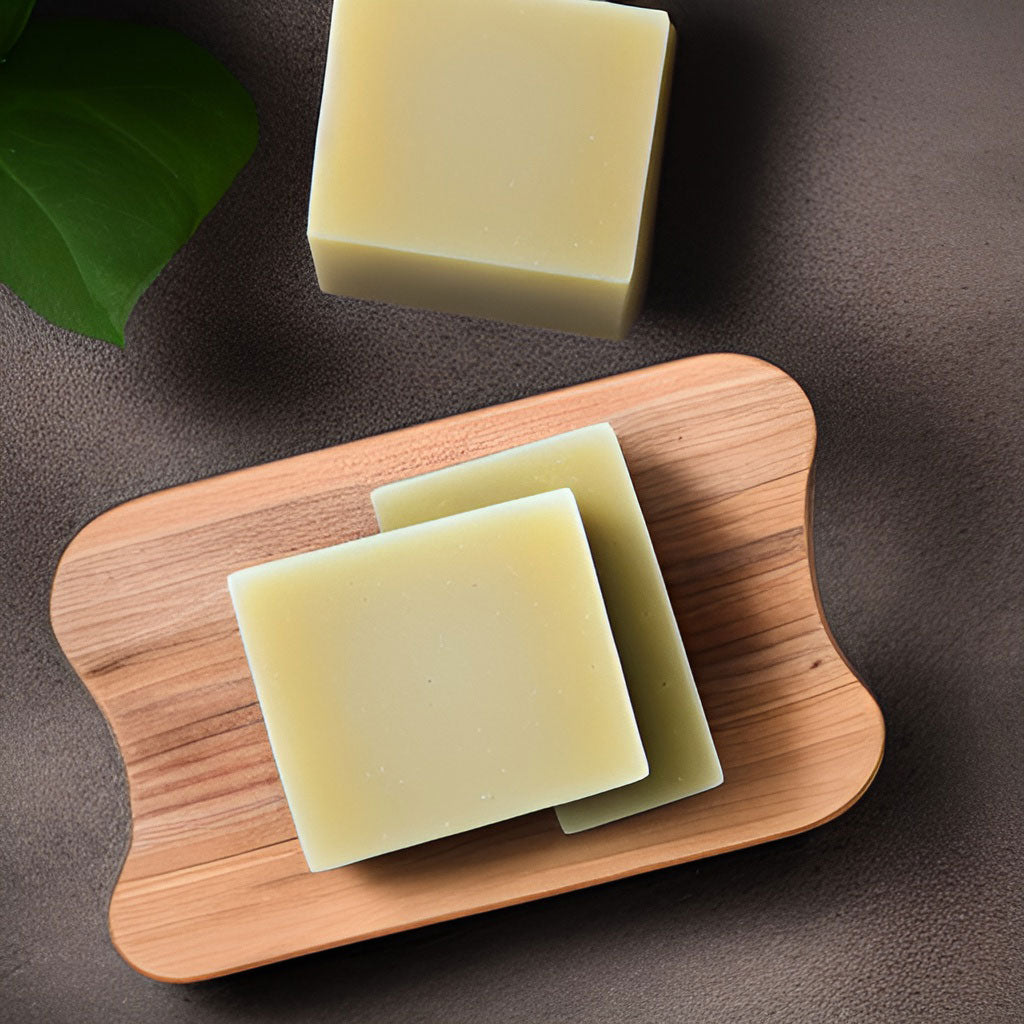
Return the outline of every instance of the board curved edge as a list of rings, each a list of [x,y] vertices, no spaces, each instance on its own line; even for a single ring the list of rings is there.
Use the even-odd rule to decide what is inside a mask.
[[[861,702],[861,710],[871,741],[869,749],[871,753],[859,778],[851,778],[851,787],[840,803],[828,812],[799,827],[788,829],[758,842],[766,842],[785,838],[811,830],[838,818],[856,804],[868,790],[880,769],[884,757],[885,739],[884,716],[876,698],[843,651],[832,630],[822,602],[815,559],[814,534],[814,514],[815,475],[817,460],[817,420],[811,400],[799,382],[782,368],[766,359],[744,355],[739,358],[764,365],[786,380],[805,404],[811,431],[809,442],[809,461],[804,473],[804,505],[802,522],[804,557],[819,624],[826,642],[845,668]],[[711,856],[730,851],[723,849],[706,854]],[[741,845],[729,849],[746,848]]]
[[[831,814],[824,817],[807,828],[813,828],[831,821],[845,813],[865,794],[880,770],[885,751],[886,729],[883,712],[875,696],[845,654],[833,633],[822,602],[815,560],[813,509],[814,502],[816,461],[812,459],[805,483],[805,550],[811,585],[821,627],[829,644],[859,688],[859,695],[863,703],[863,713],[868,717],[873,738],[874,759],[859,786],[855,787],[848,799]]]
[[[815,559],[814,530],[814,503],[817,456],[817,420],[811,400],[799,382],[778,365],[759,357],[742,357],[762,363],[782,376],[798,392],[806,406],[811,426],[810,457],[804,480],[804,505],[803,524],[804,554],[819,624],[830,647],[845,667],[853,683],[859,688],[858,695],[862,701],[862,712],[867,717],[872,738],[872,756],[860,781],[852,786],[848,798],[831,812],[802,828],[784,835],[793,835],[818,827],[844,814],[864,795],[878,773],[884,756],[885,740],[885,725],[884,716],[876,698],[840,646],[831,628],[822,602]]]

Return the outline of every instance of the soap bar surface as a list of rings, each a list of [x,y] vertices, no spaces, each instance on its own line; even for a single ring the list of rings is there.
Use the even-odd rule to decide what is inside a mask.
[[[581,831],[709,789],[722,783],[722,772],[648,530],[621,450],[611,425],[598,424],[379,488],[371,495],[381,528],[387,530],[558,487],[570,487],[576,497],[585,526],[650,767],[650,776],[629,786],[556,808],[565,832]]]
[[[648,770],[576,503],[569,490],[560,490],[240,570],[227,579],[277,765],[309,868],[322,870],[498,821],[634,781]]]
[[[312,180],[308,233],[320,286],[328,292],[610,337],[623,337],[636,315],[645,279],[675,34],[665,12],[591,0],[335,0]]]

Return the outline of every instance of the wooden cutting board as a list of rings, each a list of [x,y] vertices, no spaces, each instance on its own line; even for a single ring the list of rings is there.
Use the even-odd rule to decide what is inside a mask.
[[[809,518],[815,427],[811,407],[796,382],[768,363],[737,355],[718,354],[691,358],[213,478],[139,498],[101,515],[78,534],[60,560],[50,608],[56,637],[111,725],[126,764],[134,837],[110,906],[111,938],[127,961],[148,976],[178,981],[206,978],[321,949],[607,881],[796,833],[838,816],[865,791],[880,764],[884,729],[879,709],[832,643],[815,591]],[[725,785],[699,796],[579,835],[563,836],[552,811],[542,812],[330,872],[308,872],[277,775],[228,596],[225,577],[238,568],[376,532],[369,492],[380,484],[607,419],[617,431],[663,568],[724,767]]]

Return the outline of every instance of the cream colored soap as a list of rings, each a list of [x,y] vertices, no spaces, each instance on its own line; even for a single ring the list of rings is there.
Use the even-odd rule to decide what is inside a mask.
[[[379,488],[371,495],[381,528],[387,530],[559,487],[571,487],[582,515],[650,767],[650,776],[629,786],[557,807],[558,817],[565,832],[576,832],[664,804],[720,785],[723,775],[652,544],[617,438],[609,424],[599,424]]]
[[[227,580],[280,776],[309,868],[323,870],[491,823],[634,781],[648,771],[580,516],[571,492],[563,489],[240,570]]]
[[[614,338],[624,337],[636,315],[645,282],[675,35],[665,12],[590,0],[335,0],[312,178],[308,233],[320,286],[327,292]]]

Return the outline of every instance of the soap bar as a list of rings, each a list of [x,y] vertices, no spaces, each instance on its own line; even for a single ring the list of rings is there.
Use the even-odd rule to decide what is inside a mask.
[[[327,292],[612,338],[624,337],[637,313],[645,282],[675,35],[665,12],[591,0],[335,0],[312,176],[308,234],[320,287]]]
[[[371,495],[381,528],[387,530],[559,487],[571,487],[581,512],[650,767],[649,776],[629,786],[555,808],[564,831],[577,832],[713,788],[723,781],[722,771],[648,531],[619,443],[609,423],[588,427],[381,487]]]
[[[323,870],[491,823],[634,781],[648,770],[580,516],[571,492],[563,489],[240,570],[227,579],[259,702],[300,843],[311,871]]]

